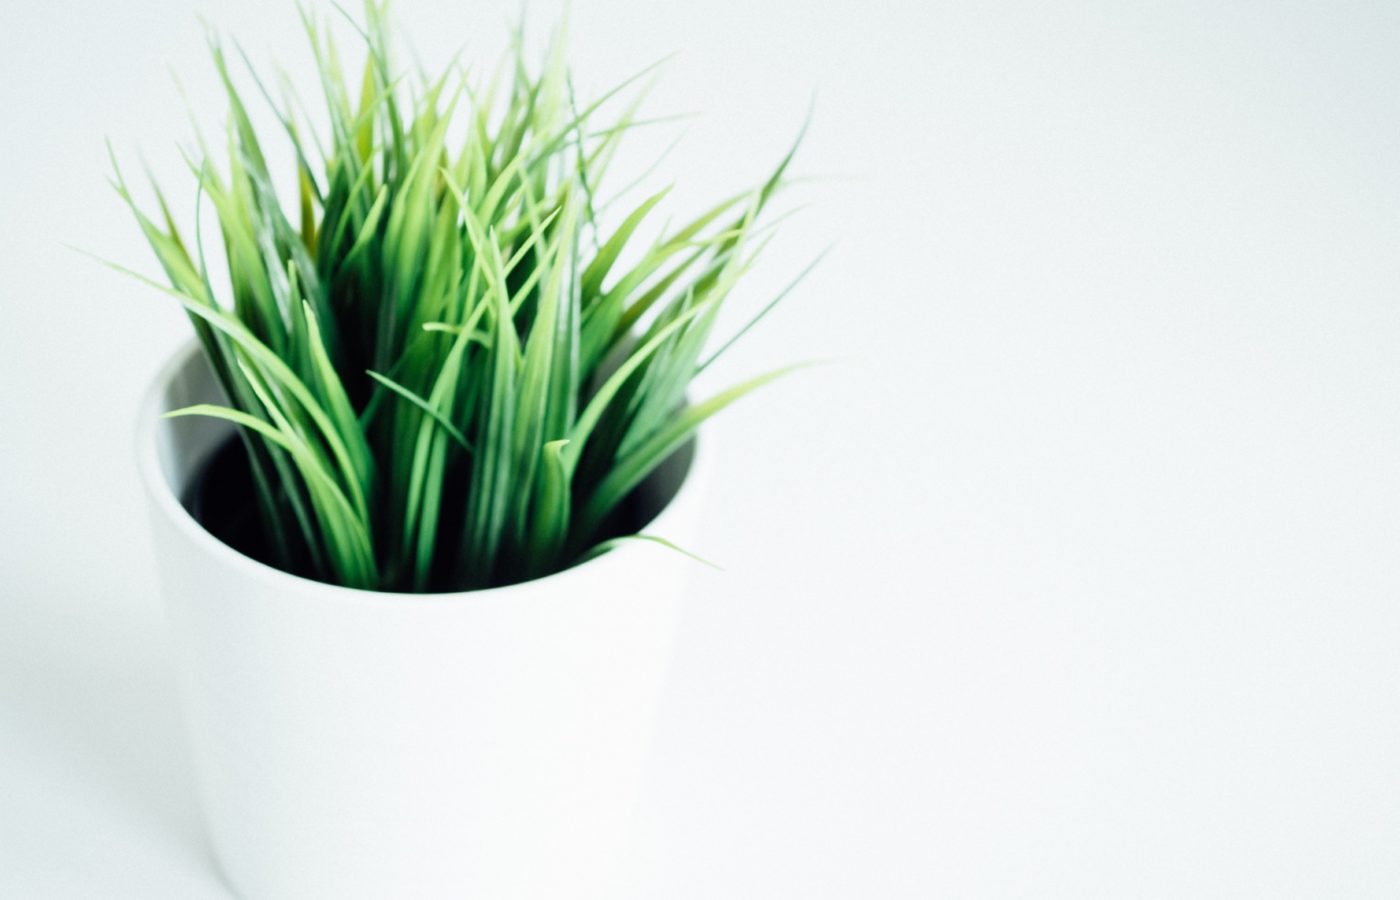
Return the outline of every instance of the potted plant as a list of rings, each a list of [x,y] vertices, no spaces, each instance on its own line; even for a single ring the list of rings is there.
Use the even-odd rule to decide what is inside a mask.
[[[246,898],[618,897],[624,889],[630,816],[685,575],[682,557],[654,547],[687,537],[704,465],[695,430],[708,417],[785,370],[762,375],[702,401],[688,400],[687,387],[733,340],[707,352],[717,312],[762,245],[760,216],[783,182],[791,151],[767,180],[644,244],[639,239],[664,191],[615,212],[602,181],[619,142],[638,121],[634,102],[604,125],[597,121],[636,79],[585,105],[576,102],[557,34],[535,73],[517,39],[501,74],[481,84],[454,68],[436,78],[406,76],[393,66],[384,7],[368,2],[363,17],[364,69],[353,92],[325,24],[303,13],[330,127],[313,141],[298,104],[273,104],[294,154],[297,197],[285,205],[258,131],[218,41],[210,46],[229,104],[229,160],[221,164],[201,141],[188,163],[197,187],[194,228],[182,231],[157,188],[158,215],[144,213],[118,169],[115,180],[170,282],[147,281],[181,303],[197,336],[157,377],[139,421],[139,463],[148,494],[199,787],[214,852],[229,882]],[[197,223],[206,207],[218,218],[220,250]],[[210,273],[217,252],[227,278]]]

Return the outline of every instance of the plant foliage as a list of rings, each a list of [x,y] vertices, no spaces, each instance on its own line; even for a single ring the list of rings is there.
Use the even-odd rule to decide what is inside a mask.
[[[686,403],[688,384],[714,357],[703,354],[717,313],[766,240],[758,219],[784,180],[791,150],[765,182],[645,241],[640,235],[667,191],[644,198],[607,230],[600,227],[600,188],[621,139],[638,124],[639,75],[587,105],[576,104],[559,34],[552,39],[537,74],[530,71],[519,32],[498,73],[483,84],[454,67],[435,79],[393,68],[385,7],[370,1],[358,30],[367,52],[357,91],[352,91],[326,23],[302,11],[329,122],[328,134],[308,142],[304,106],[276,101],[250,64],[247,68],[295,153],[297,196],[293,205],[280,200],[263,146],[219,40],[211,39],[212,59],[229,101],[228,160],[222,172],[202,139],[187,160],[198,185],[195,218],[207,202],[217,215],[229,282],[218,292],[210,279],[204,236],[183,237],[157,187],[158,214],[140,210],[119,170],[114,178],[171,284],[166,290],[183,304],[229,404],[199,405],[170,414],[216,416],[236,424],[245,439],[264,529],[284,568],[350,587],[412,591],[485,587],[540,576],[567,566],[599,545],[607,519],[642,481],[690,438],[702,421],[784,370],[760,376],[703,401]],[[620,105],[604,127],[596,120]]]

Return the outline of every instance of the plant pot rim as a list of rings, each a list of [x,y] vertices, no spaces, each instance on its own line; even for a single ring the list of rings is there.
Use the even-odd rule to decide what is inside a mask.
[[[433,607],[497,601],[516,602],[525,589],[546,586],[567,591],[570,582],[583,576],[594,578],[628,567],[639,553],[675,553],[648,541],[630,542],[592,559],[542,577],[502,586],[459,591],[423,593],[382,591],[331,584],[296,575],[246,556],[210,533],[192,516],[169,485],[158,452],[157,429],[162,420],[165,389],[203,348],[191,337],[174,350],[144,393],[135,430],[137,464],[143,486],[154,508],[184,537],[233,574],[244,577],[273,591],[293,593],[302,598],[373,607]],[[694,455],[676,493],[645,528],[663,534],[678,508],[693,503],[702,468],[708,466],[708,457],[700,451],[700,440],[694,438]],[[694,561],[675,554],[677,564],[695,565]]]

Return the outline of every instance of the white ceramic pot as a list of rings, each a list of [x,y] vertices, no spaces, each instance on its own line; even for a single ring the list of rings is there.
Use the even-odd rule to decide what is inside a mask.
[[[206,418],[161,419],[160,413],[196,402],[221,402],[220,393],[201,355],[192,344],[179,353],[158,378],[140,416],[138,460],[149,499],[181,690],[209,836],[225,877],[245,900],[399,900],[627,897],[636,860],[633,814],[690,560],[640,541],[558,574],[513,586],[454,594],[388,594],[335,587],[290,575],[241,555],[206,532],[179,502],[202,462],[231,433],[225,424]],[[662,495],[681,489],[647,530],[685,542],[696,519],[696,478],[691,460],[677,460],[648,486]]]

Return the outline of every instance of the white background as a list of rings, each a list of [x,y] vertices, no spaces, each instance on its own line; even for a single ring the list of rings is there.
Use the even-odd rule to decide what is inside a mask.
[[[720,464],[700,551],[727,569],[699,576],[665,713],[651,799],[657,829],[647,855],[656,899],[1400,897],[1400,178],[1400,6],[1389,3],[936,3],[575,0],[573,59],[583,87],[599,88],[675,49],[651,109],[701,113],[663,170],[678,179],[677,213],[752,182],[783,152],[815,87],[818,109],[798,169],[819,176],[784,199],[813,205],[789,223],[737,303],[753,308],[832,239],[837,250],[722,367],[724,382],[790,359],[834,358],[738,405],[708,430]],[[74,254],[63,241],[155,271],[134,227],[106,184],[105,134],[136,174],[139,148],[167,186],[189,184],[172,147],[190,132],[166,67],[176,68],[207,129],[223,115],[196,12],[303,79],[309,72],[292,4],[57,0],[7,8],[0,32],[0,881],[1,898],[226,898],[201,845],[131,448],[132,421],[141,389],[188,328],[169,301]],[[513,3],[400,1],[399,17],[430,64],[465,42],[468,59],[493,59]],[[534,3],[534,22],[552,22],[555,4]],[[194,190],[171,193],[187,212]]]

